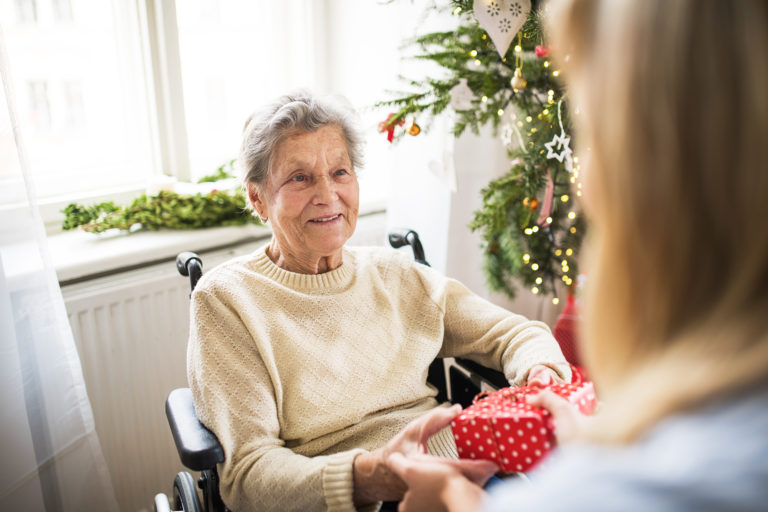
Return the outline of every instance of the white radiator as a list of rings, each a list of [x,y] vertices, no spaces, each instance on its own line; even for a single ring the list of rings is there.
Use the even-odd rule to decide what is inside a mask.
[[[84,376],[94,415],[96,428],[111,475],[121,510],[125,512],[152,510],[153,496],[159,492],[171,493],[173,477],[182,469],[164,413],[165,398],[172,389],[187,386],[185,364],[189,317],[189,280],[178,275],[172,261],[66,286],[62,291],[82,364]],[[385,240],[385,216],[360,217],[355,236],[349,243],[360,245],[382,245]],[[205,270],[226,259],[252,251],[265,241],[259,241],[220,251],[201,254]]]

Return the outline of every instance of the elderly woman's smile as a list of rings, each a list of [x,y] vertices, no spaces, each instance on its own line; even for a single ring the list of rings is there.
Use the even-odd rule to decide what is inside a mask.
[[[266,184],[262,187],[252,184],[249,188],[249,195],[259,215],[268,218],[273,230],[273,236],[269,251],[269,257],[282,268],[299,273],[318,273],[334,269],[341,265],[342,247],[354,232],[359,208],[359,187],[342,129],[335,125],[328,125],[311,132],[296,132],[284,138],[277,147]]]

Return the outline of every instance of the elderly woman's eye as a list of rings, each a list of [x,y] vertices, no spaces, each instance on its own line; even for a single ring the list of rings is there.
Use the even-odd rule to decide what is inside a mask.
[[[349,173],[344,169],[339,169],[334,173],[339,176],[344,175]]]
[[[302,182],[306,180],[306,176],[304,175],[297,175],[293,177],[293,181],[300,182]]]

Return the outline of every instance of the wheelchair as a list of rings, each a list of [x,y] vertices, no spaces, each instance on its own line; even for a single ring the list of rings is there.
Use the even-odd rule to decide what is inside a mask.
[[[200,422],[195,411],[191,390],[187,388],[179,388],[170,392],[165,403],[166,415],[181,462],[187,469],[201,473],[196,482],[192,475],[186,471],[179,472],[174,478],[172,504],[167,495],[160,493],[154,497],[154,512],[229,512],[222,500],[219,491],[219,478],[216,465],[224,461],[224,452],[215,435]],[[468,407],[479,392],[487,390],[495,390],[509,385],[503,373],[484,367],[473,361],[461,358],[446,360],[438,358],[429,367],[427,381],[437,389],[436,399],[441,403],[449,401]],[[388,234],[388,241],[393,248],[410,247],[416,262],[429,266],[418,234],[412,230],[400,230]],[[178,272],[190,280],[190,290],[194,289],[202,274],[202,259],[194,252],[182,252],[177,256],[176,265]],[[201,502],[197,487],[203,492]]]

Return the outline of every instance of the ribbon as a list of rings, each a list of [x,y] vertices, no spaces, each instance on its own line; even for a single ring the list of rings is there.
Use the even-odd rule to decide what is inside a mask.
[[[390,113],[385,121],[378,123],[379,133],[387,132],[387,138],[388,142],[392,143],[393,141],[395,126],[403,126],[405,122],[405,119],[396,120],[392,118],[396,115],[394,113]]]

